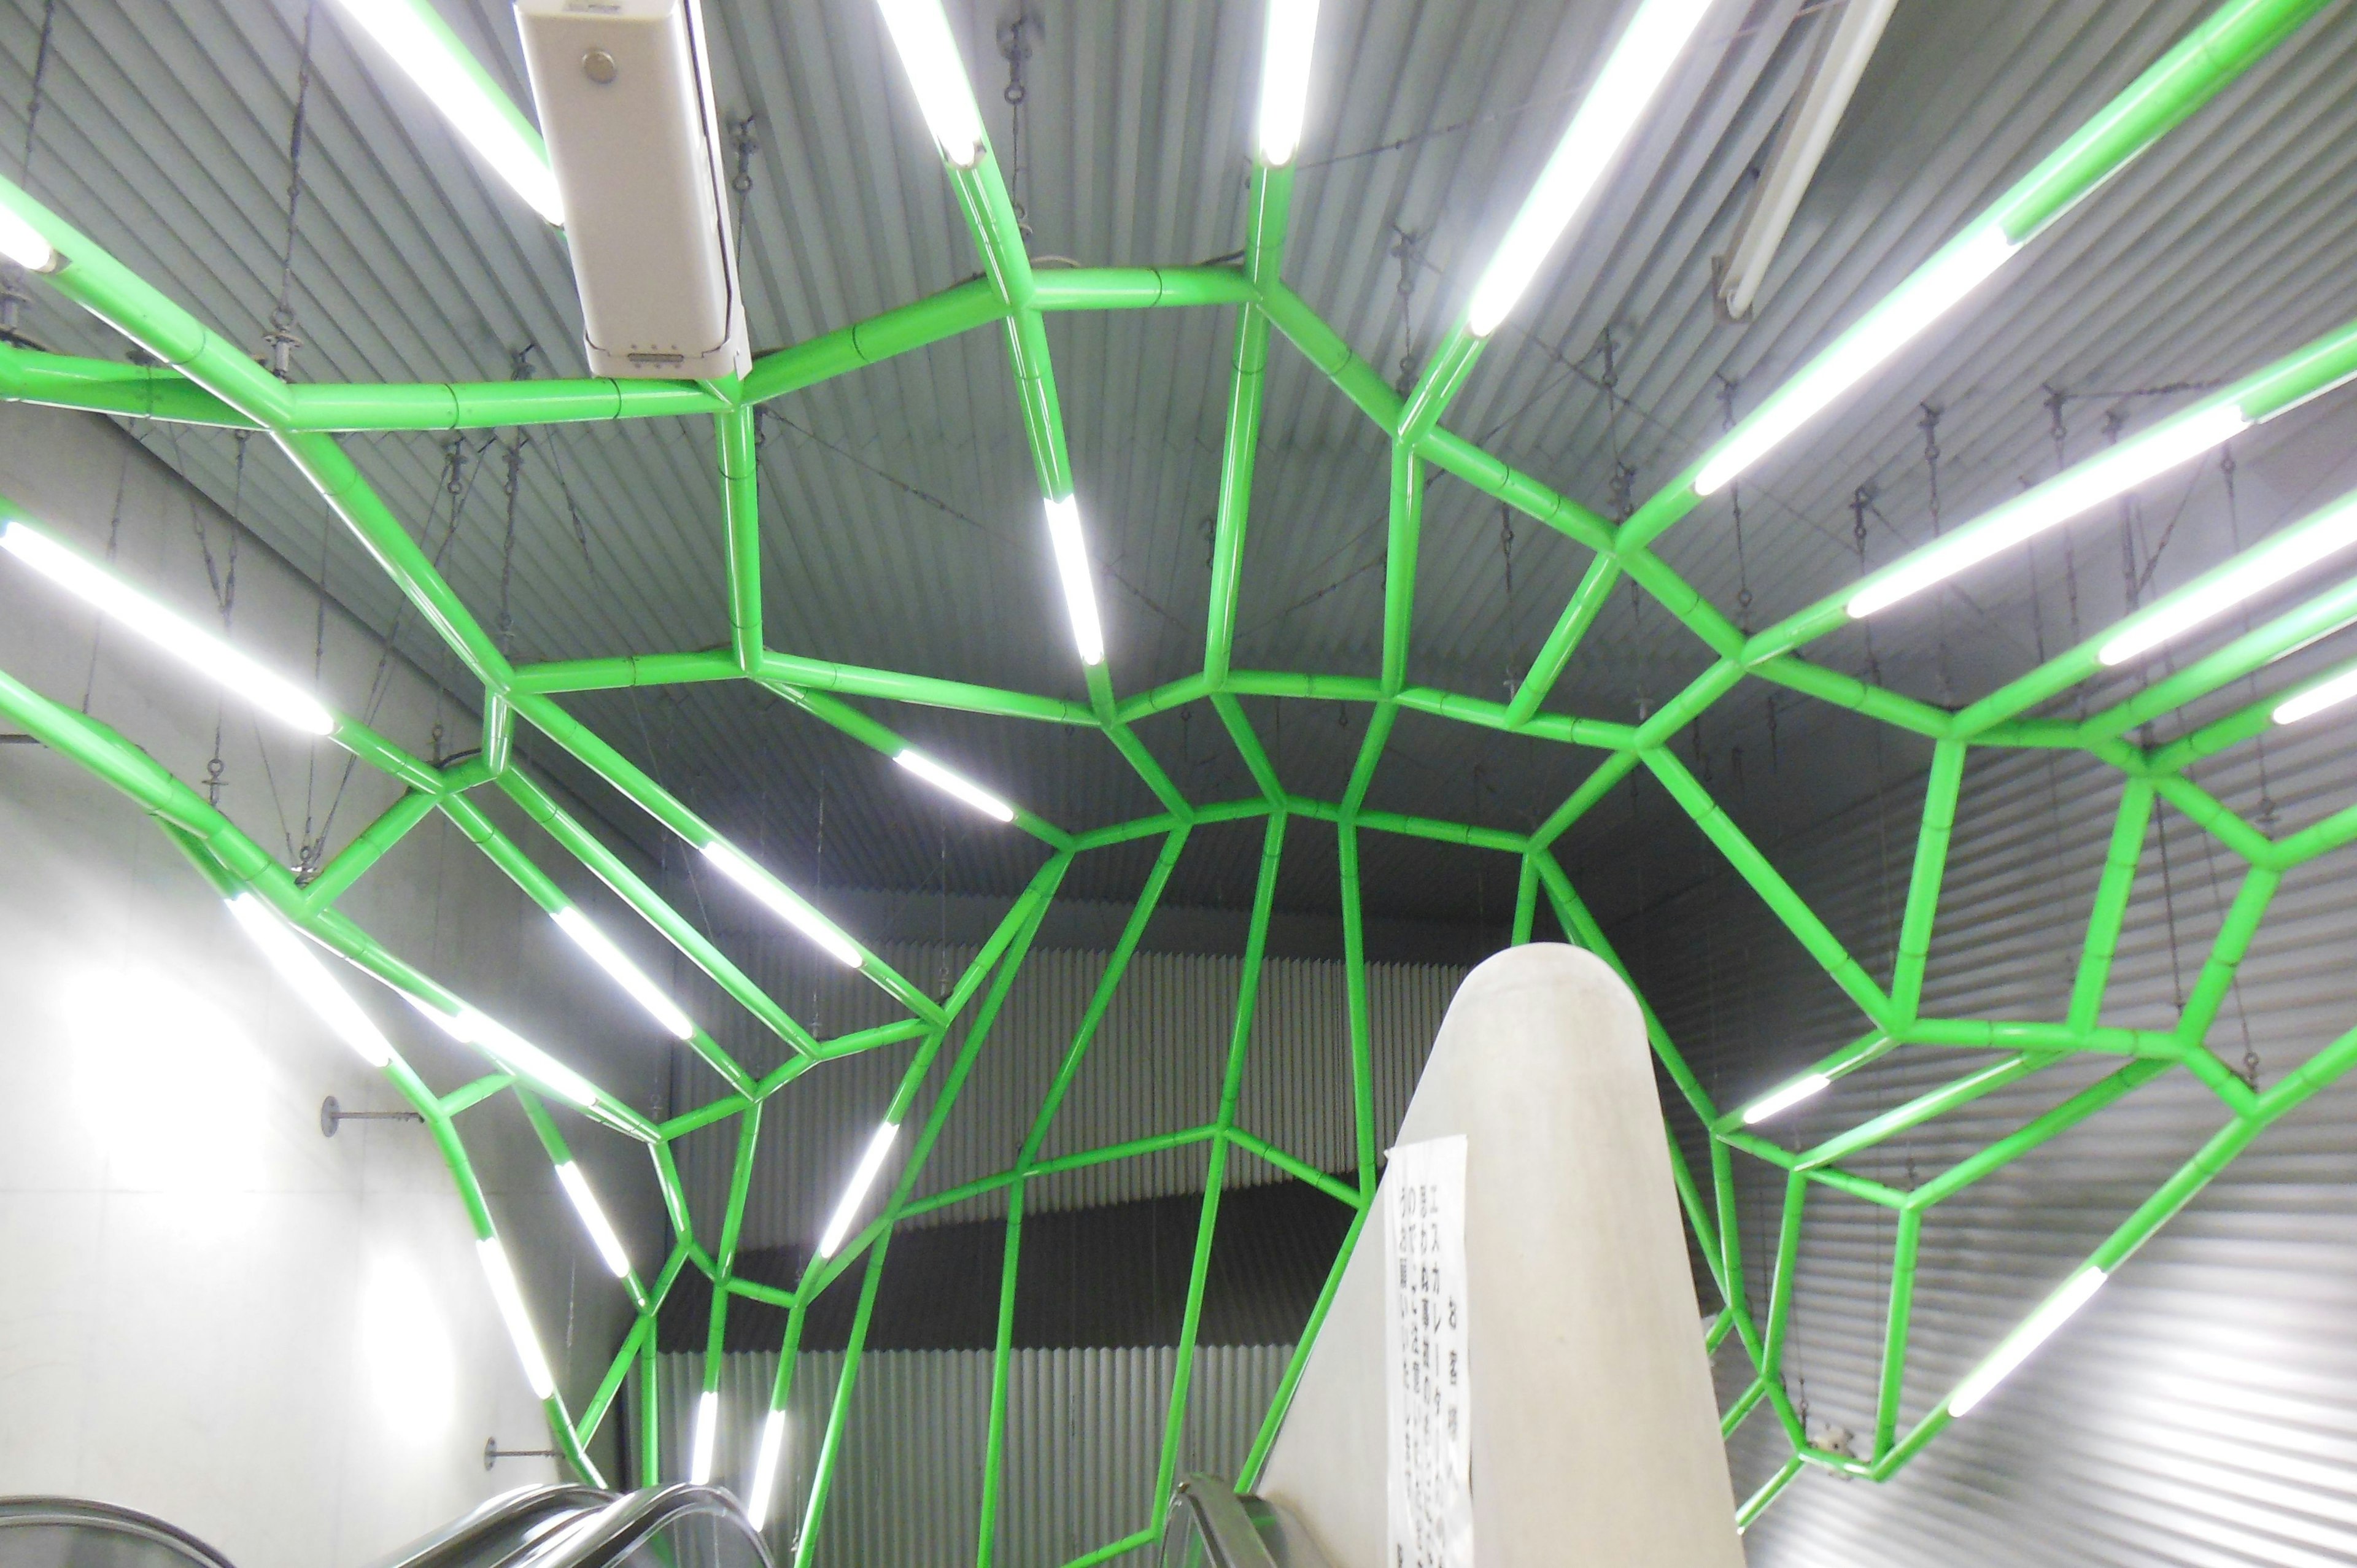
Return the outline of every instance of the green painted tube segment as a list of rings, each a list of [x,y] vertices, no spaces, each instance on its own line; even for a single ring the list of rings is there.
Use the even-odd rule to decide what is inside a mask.
[[[741,396],[746,403],[757,403],[801,391],[849,372],[1004,319],[1006,309],[987,280],[976,279],[789,348],[760,356],[742,381]]]
[[[1967,751],[1963,741],[1943,740],[1936,744],[1925,788],[1925,800],[1898,941],[1890,1001],[1896,1019],[1912,1020],[1919,1006],[1925,976],[1939,893],[1943,881]]]
[[[1207,680],[1215,686],[1227,675],[1237,615],[1238,595],[1267,362],[1269,318],[1255,304],[1245,304],[1238,312],[1228,412],[1215,520],[1204,670]],[[1292,181],[1291,169],[1255,166],[1248,188],[1245,250],[1249,279],[1255,286],[1275,280],[1280,270]]]
[[[2095,1027],[2150,822],[2155,789],[2148,782],[2131,779],[2124,786],[2096,893],[2082,955],[2071,994],[2067,1023],[2073,1030],[2083,1031]]]
[[[407,791],[325,865],[302,890],[307,908],[320,910],[329,907],[434,811],[438,796],[414,789]]]
[[[1384,694],[1394,697],[1405,684],[1417,566],[1424,486],[1420,465],[1410,447],[1395,442],[1392,449],[1387,537],[1381,679]]]
[[[749,403],[716,416],[717,456],[724,505],[726,547],[728,606],[732,652],[738,670],[751,676],[762,666],[763,640],[759,489],[755,408]]]
[[[1237,1486],[1240,1493],[1256,1487],[1261,1475],[1347,1268],[1373,1210],[1372,1202],[1359,1204],[1298,1338],[1238,1474]]]
[[[817,1546],[834,1476],[840,1462],[844,1436],[889,1240],[888,1234],[879,1239],[867,1253],[862,1285],[835,1391],[813,1473],[802,1523],[795,1541],[794,1568],[809,1568]]]
[[[1353,1127],[1360,1197],[1371,1201],[1378,1180],[1376,1159],[1378,1137],[1374,1111],[1371,1009],[1364,949],[1361,878],[1356,824],[1345,820],[1338,828],[1342,933],[1344,948],[1347,1026]]]
[[[1509,716],[1517,724],[1531,720],[1554,688],[1577,649],[1608,603],[1621,575],[1617,562],[1611,555],[1598,554],[1590,562],[1566,606],[1523,676],[1509,705]]]

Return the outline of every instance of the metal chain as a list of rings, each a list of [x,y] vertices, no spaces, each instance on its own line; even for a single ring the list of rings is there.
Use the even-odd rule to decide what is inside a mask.
[[[1936,435],[1943,409],[1928,400],[1921,404],[1921,417],[1917,424],[1924,436],[1923,454],[1927,478],[1928,509],[1932,536],[1937,540],[1943,531],[1943,509],[1939,485],[1939,466],[1943,453]],[[1942,704],[1952,708],[1956,704],[1948,639],[1948,597],[1944,592],[1936,596],[1937,668]]]
[[[1738,609],[1739,628],[1748,638],[1753,631],[1751,611],[1754,597],[1748,580],[1748,562],[1739,483],[1730,479],[1727,487],[1732,518],[1733,534],[1738,574]],[[1736,424],[1734,407],[1738,381],[1721,374],[1717,377],[1718,382],[1717,396],[1721,408],[1723,434],[1731,433]]]
[[[317,0],[307,0],[301,38],[296,83],[288,143],[289,169],[285,235],[278,291],[264,338],[271,372],[283,381],[289,379],[292,353],[302,342],[294,330],[298,319],[292,299],[293,275],[300,199],[303,188],[302,172],[308,92],[312,79],[314,27]]]
[[[44,0],[28,97],[27,113],[17,183],[28,191],[38,116],[43,104],[47,70],[50,62],[56,0]],[[21,331],[21,312],[31,297],[25,285],[25,270],[12,261],[0,265],[0,338],[16,340]]]
[[[1402,325],[1402,352],[1394,388],[1404,397],[1413,389],[1415,381],[1416,349],[1415,328],[1413,308],[1422,250],[1421,233],[1394,226],[1394,242],[1388,253],[1397,263],[1400,275],[1396,285]]]
[[[2046,388],[2046,403],[2050,415],[2050,438],[2054,450],[2055,470],[2058,475],[2067,468],[2067,446],[2068,431],[2064,412],[2069,393],[2050,384]],[[2079,587],[2075,565],[2075,546],[2072,533],[2067,529],[2061,533],[2065,558],[2066,586],[2072,645],[2076,646],[2082,639]],[[2042,663],[2044,655],[2041,639],[2040,655]]]
[[[503,486],[505,503],[505,523],[496,630],[496,642],[503,657],[511,652],[512,623],[511,597],[513,558],[516,538],[518,500],[524,450],[531,441],[530,434],[520,428],[506,447]]]
[[[1514,541],[1512,508],[1501,505],[1500,510],[1500,545],[1502,561],[1507,643],[1506,667],[1502,682],[1506,699],[1512,701],[1521,682],[1520,640],[1515,599],[1512,548]]]
[[[1002,95],[1010,111],[1009,156],[1006,181],[1010,204],[1027,247],[1033,234],[1021,192],[1028,188],[1029,168],[1024,146],[1028,87],[1024,80],[1024,65],[1032,55],[1031,38],[1045,31],[1041,23],[1028,12],[1028,5],[1019,6],[1013,19],[1000,24],[996,31],[998,48],[1008,67],[1008,80]]]
[[[749,112],[728,124],[735,156],[735,170],[729,184],[737,198],[735,220],[735,247],[741,257],[749,196],[754,185],[751,168],[752,158],[759,148],[759,141],[751,134],[758,116]]]

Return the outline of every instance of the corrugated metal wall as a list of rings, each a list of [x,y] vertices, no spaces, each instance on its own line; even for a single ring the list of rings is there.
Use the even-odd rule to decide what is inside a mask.
[[[1015,1351],[1010,1368],[1006,1477],[996,1544],[997,1561],[1013,1568],[1060,1563],[1146,1525],[1176,1355],[1168,1348]],[[818,1568],[926,1568],[974,1561],[991,1380],[988,1351],[872,1352],[862,1359],[850,1423],[814,1557]],[[1289,1346],[1204,1347],[1195,1359],[1180,1467],[1232,1475],[1241,1465],[1290,1353]],[[845,1358],[833,1351],[800,1356],[791,1399],[785,1457],[766,1533],[780,1561],[788,1561],[802,1525],[813,1468]],[[715,1478],[744,1493],[778,1366],[776,1354],[734,1354],[725,1357]],[[661,1359],[664,1474],[683,1474],[703,1358],[671,1354]]]
[[[1145,952],[1133,958],[1045,1146],[1049,1155],[1075,1152],[1211,1121],[1232,1034],[1240,958]],[[1239,1124],[1324,1170],[1355,1166],[1342,965],[1333,961],[1270,959],[1264,965]],[[1007,1168],[1026,1136],[1105,966],[1103,953],[1038,950],[1028,958],[930,1162],[921,1191],[935,1192]],[[817,1068],[770,1103],[742,1244],[751,1249],[786,1245],[816,1235],[914,1048],[901,1046]],[[1373,965],[1369,977],[1377,1127],[1395,1127],[1463,969],[1438,965]],[[820,972],[795,942],[765,939],[746,969],[789,1008],[829,1035],[890,1020],[890,1003],[869,983],[835,966]],[[1200,1190],[1207,1155],[1200,1145],[1108,1163],[1034,1183],[1034,1208],[1066,1208]],[[699,1219],[718,1225],[737,1137],[732,1122],[687,1137],[677,1146],[682,1174]],[[967,948],[888,946],[883,956],[921,985],[953,978],[974,956]],[[726,1094],[726,1087],[704,1063],[682,1053],[673,1102],[683,1109]],[[767,1064],[780,1053],[735,1018],[723,1042],[748,1061]],[[1002,1194],[935,1213],[938,1218],[971,1219],[1005,1211]],[[1232,1182],[1274,1180],[1275,1169],[1250,1158],[1231,1162]]]
[[[2317,1564],[2357,1561],[2357,1353],[2347,1332],[2357,1299],[2357,1085],[2341,1084],[2272,1131],[2138,1254],[2063,1333],[1891,1483],[1879,1487],[1807,1473],[1749,1532],[1754,1568],[1851,1563]],[[1936,1209],[1924,1232],[1904,1419],[1910,1423],[2225,1118],[2217,1102],[2173,1075]],[[1927,1015],[2053,1018],[2062,1015],[2120,779],[2107,769],[2061,753],[1985,756],[1969,771],[1931,963]],[[1723,875],[1617,924],[1629,958],[1719,1103],[1736,1103],[1863,1026],[1744,887]],[[2211,1038],[2231,1062],[2254,1050],[2264,1087],[2357,1021],[2357,920],[2343,866],[2328,860],[2289,878]],[[1891,1216],[1865,1203],[1813,1194],[1802,1253],[1790,1369],[1815,1434],[1869,1433],[1890,1258]],[[2239,865],[2166,809],[2150,832],[2104,1023],[2167,1027],[2233,893]],[[1920,810],[1921,779],[1893,746],[1890,789],[1799,840],[1770,846],[1773,858],[1873,972],[1886,974]],[[2348,802],[2352,777],[2345,738],[2321,731],[2276,737],[2264,762],[2249,749],[2203,768],[2201,782],[2250,816],[2270,797],[2284,832]],[[2029,1120],[2098,1071],[2072,1065],[1987,1097],[1857,1167],[1905,1187]],[[1860,1120],[1961,1070],[1964,1053],[1892,1058],[1773,1129],[1789,1146]],[[1747,1178],[1748,1272],[1763,1305],[1778,1188],[1740,1158]],[[1782,1456],[1782,1442],[1764,1415],[1737,1436],[1733,1453],[1738,1497],[1762,1482]],[[1722,1398],[1740,1389],[1742,1359],[1722,1351]]]

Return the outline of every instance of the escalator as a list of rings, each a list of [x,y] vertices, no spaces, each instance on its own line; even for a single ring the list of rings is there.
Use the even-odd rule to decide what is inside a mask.
[[[1165,1521],[1157,1568],[1327,1568],[1327,1563],[1297,1520],[1277,1505],[1252,1494],[1238,1495],[1228,1482],[1214,1477],[1190,1474],[1174,1489]]]

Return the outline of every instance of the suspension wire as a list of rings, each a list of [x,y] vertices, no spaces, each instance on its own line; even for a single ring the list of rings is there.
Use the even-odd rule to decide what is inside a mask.
[[[2239,557],[2243,545],[2236,481],[2237,467],[2231,442],[2222,446],[2219,462],[2226,503],[2232,553]],[[2262,827],[2272,831],[2276,820],[2276,805],[2272,797],[2268,773],[2266,732],[2262,731],[2255,739],[2260,794],[2255,818]],[[2254,616],[2251,605],[2245,600],[2240,618],[2245,635],[2253,628]],[[2245,688],[2255,698],[2257,693],[2256,671],[2245,677]]]
[[[748,217],[748,199],[755,183],[751,171],[752,160],[761,145],[751,131],[759,116],[754,113],[748,112],[740,118],[727,123],[736,163],[729,187],[737,197],[734,229],[734,247],[741,259],[744,248],[744,231]]]
[[[1394,242],[1388,253],[1398,264],[1400,276],[1395,286],[1401,317],[1402,351],[1394,389],[1405,398],[1415,387],[1417,351],[1414,304],[1424,237],[1420,232],[1393,225]]]
[[[1941,406],[1927,400],[1921,404],[1921,415],[1917,426],[1924,433],[1923,456],[1927,478],[1929,521],[1933,540],[1940,538],[1943,527],[1943,510],[1939,484],[1942,450],[1938,443],[1938,425],[1943,411]],[[1952,709],[1956,705],[1949,639],[1949,596],[1943,592],[1936,596],[1936,660],[1941,703]]]
[[[210,547],[209,531],[196,499],[191,497],[190,520],[226,637],[232,634],[245,467],[250,432],[240,431],[234,435],[235,451],[231,522],[225,565],[217,564]],[[210,803],[218,807],[224,779],[223,738],[225,699],[218,699],[211,755],[206,769],[206,787]]]
[[[2065,418],[2065,407],[2071,394],[2050,383],[2047,385],[2045,403],[2050,414],[2049,434],[2054,455],[2055,472],[2059,475],[2068,467],[2067,452],[2068,429]],[[2080,599],[2075,561],[2075,545],[2071,531],[2062,530],[2071,642],[2075,648],[2082,639]],[[2040,645],[2040,662],[2045,662],[2042,639]],[[2075,700],[2083,713],[2083,696]]]
[[[2126,610],[2131,614],[2139,607],[2141,598],[2136,545],[2137,510],[2134,494],[2130,491],[2119,495],[2116,505]],[[2104,425],[2104,443],[2107,449],[2116,446],[2126,422],[2125,410],[2115,407],[2106,411]]]
[[[302,173],[308,93],[313,75],[313,40],[317,0],[307,0],[300,42],[296,91],[293,104],[288,145],[287,217],[279,286],[264,338],[271,372],[283,381],[289,379],[292,351],[302,342],[293,330],[298,321],[292,296],[298,215],[303,187]]]
[[[1009,107],[1010,136],[1006,180],[1010,205],[1027,248],[1033,235],[1022,193],[1032,188],[1030,164],[1026,155],[1024,139],[1028,87],[1024,80],[1024,66],[1033,53],[1030,38],[1044,35],[1044,25],[1029,12],[1028,4],[1019,4],[1015,17],[996,27],[997,46],[1008,67],[1008,81],[1001,95]]]
[[[126,447],[115,489],[106,545],[103,558],[111,568],[117,557],[120,527],[131,455]],[[80,706],[81,713],[86,716],[90,714],[94,689],[95,675],[107,619],[102,615],[96,618],[83,695]]]
[[[1867,516],[1873,510],[1878,492],[1872,481],[1857,486],[1850,501],[1853,517],[1853,539],[1858,571],[1861,580],[1867,575]],[[1882,674],[1876,646],[1872,618],[1867,617],[1863,623],[1867,681],[1878,686],[1882,683]]]
[[[1749,583],[1740,485],[1731,478],[1727,487],[1732,518],[1734,544],[1738,573],[1738,590],[1737,597],[1738,628],[1748,639],[1753,631],[1751,613],[1754,596]],[[1717,397],[1721,411],[1722,435],[1732,431],[1736,423],[1734,406],[1738,381],[1718,373]],[[1933,530],[1937,531],[1936,489]]]
[[[27,113],[19,166],[18,184],[29,191],[38,122],[43,103],[47,71],[51,59],[56,0],[44,0],[28,97]],[[22,308],[32,299],[25,285],[25,269],[11,261],[0,264],[0,339],[19,340]]]
[[[1511,703],[1520,686],[1523,669],[1515,600],[1514,583],[1512,508],[1501,504],[1500,508],[1500,546],[1502,563],[1507,647],[1506,664],[1502,682],[1506,700]]]

